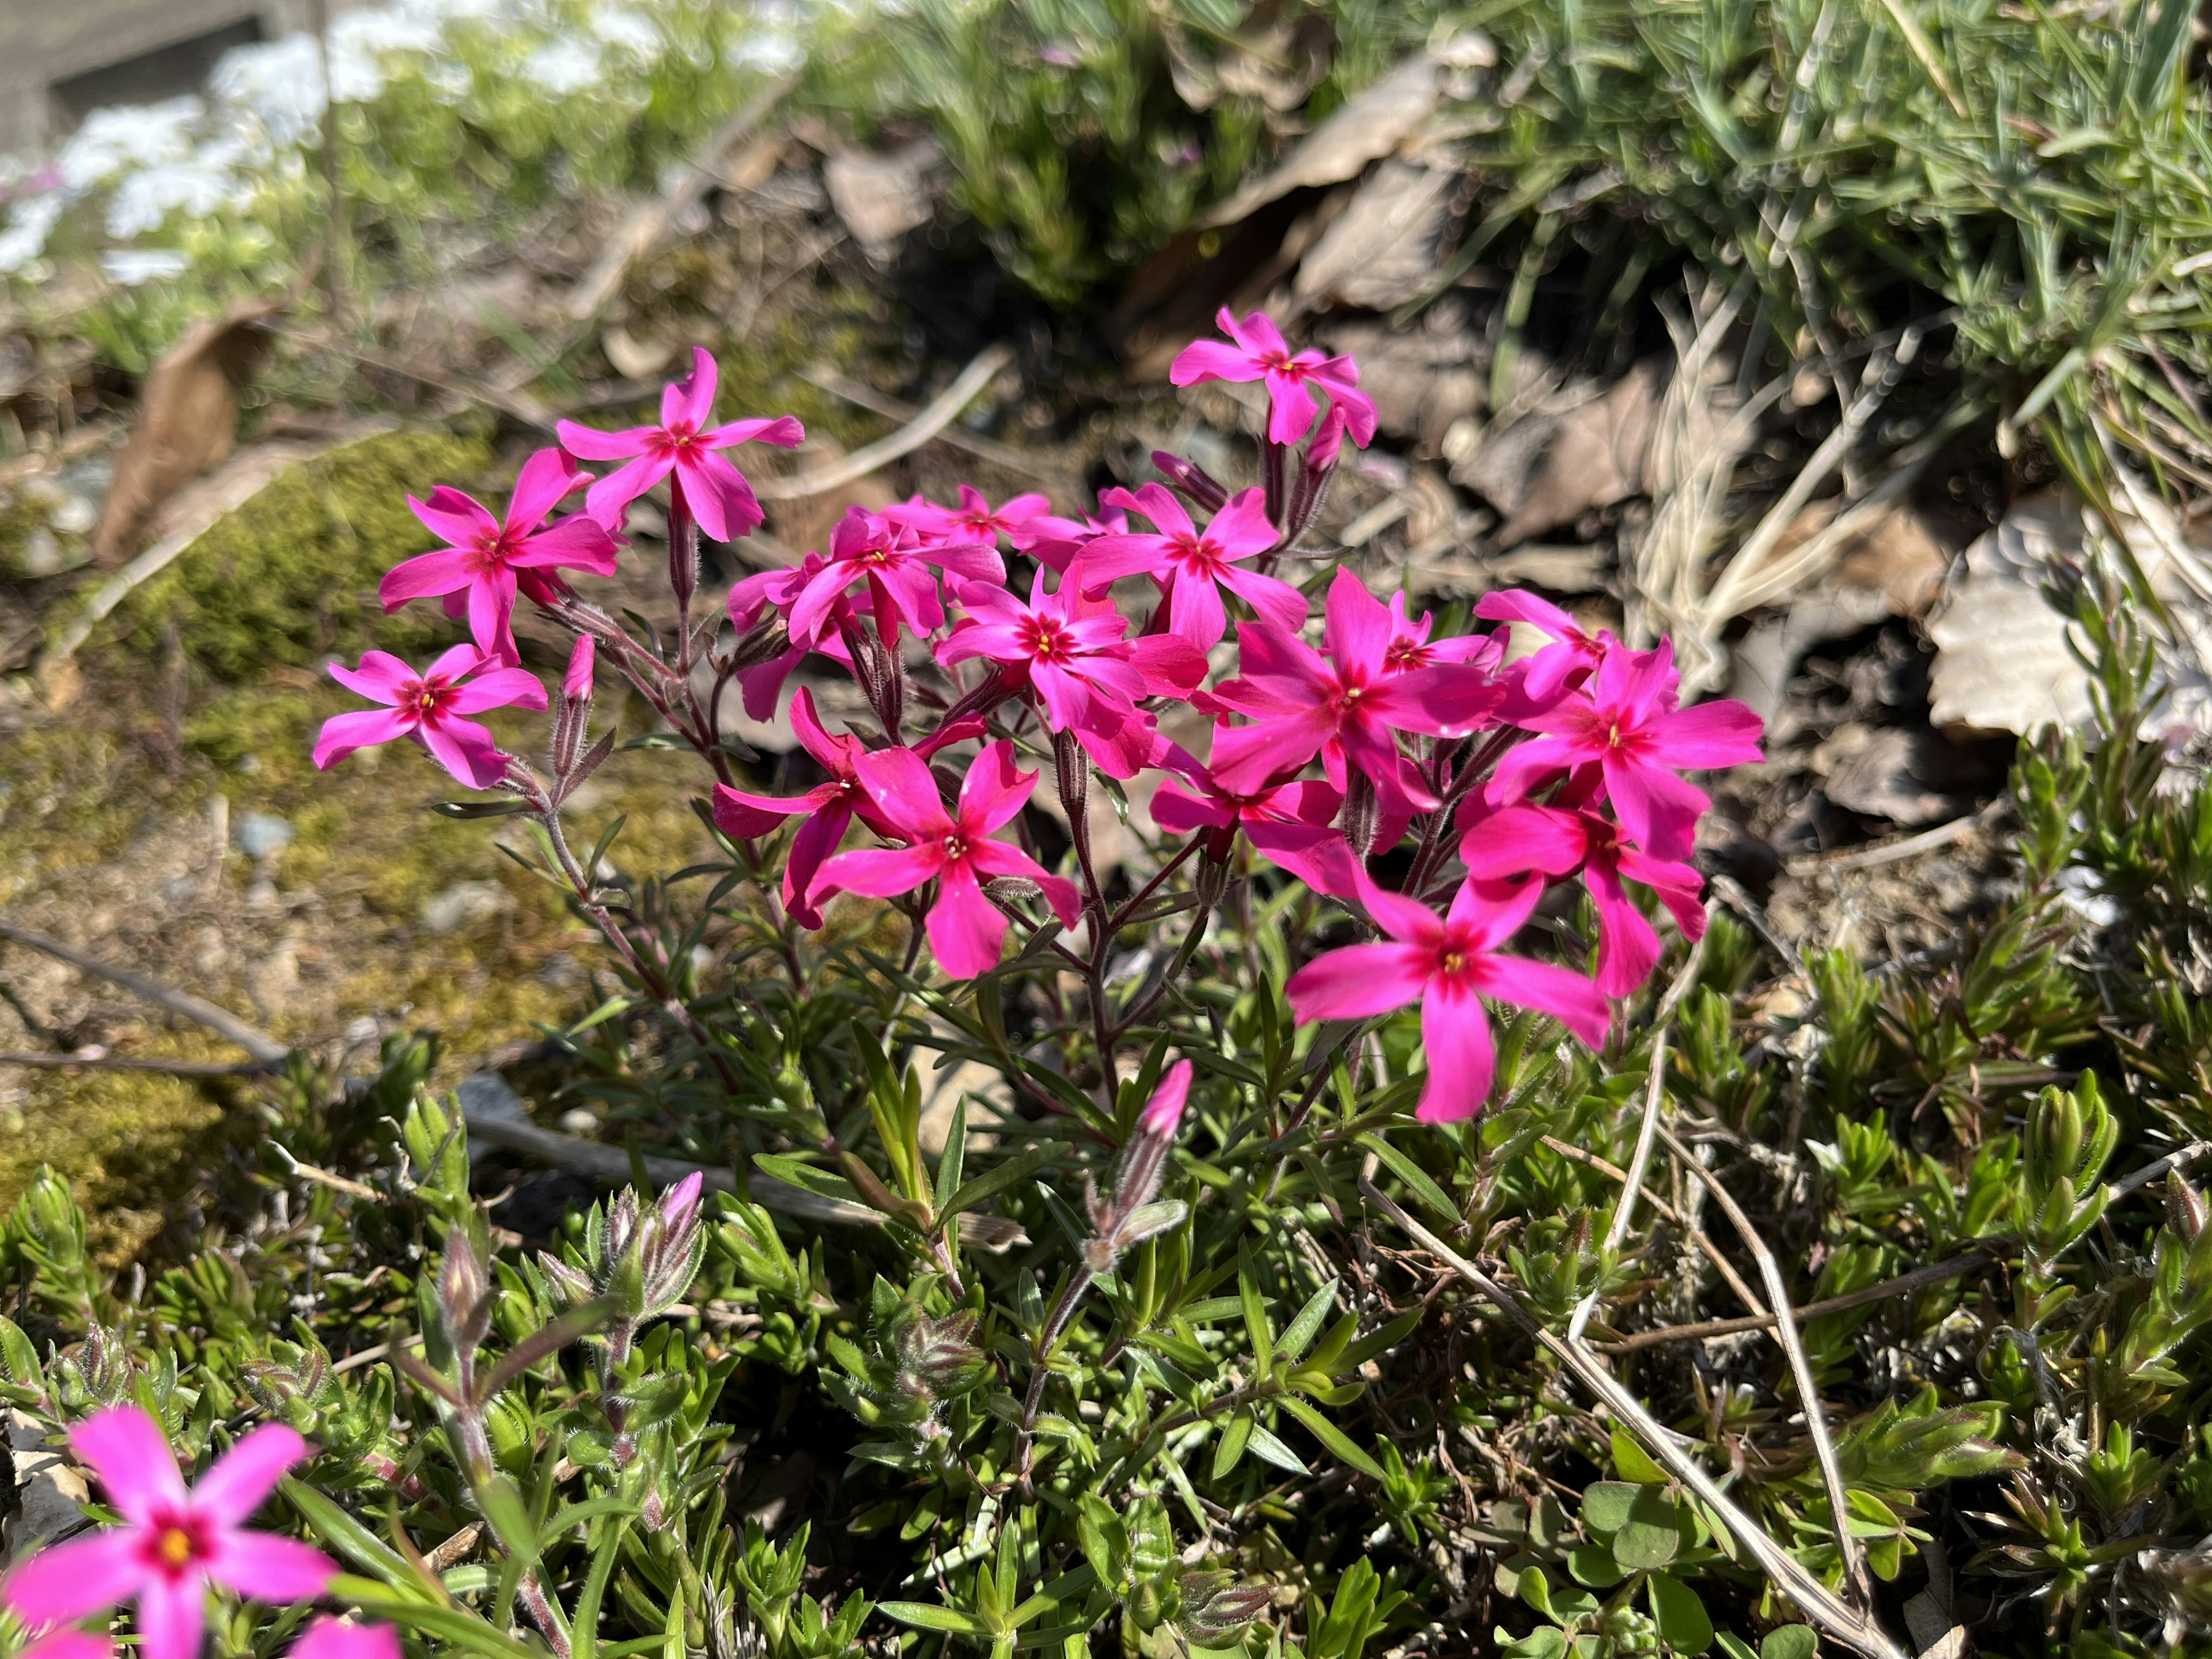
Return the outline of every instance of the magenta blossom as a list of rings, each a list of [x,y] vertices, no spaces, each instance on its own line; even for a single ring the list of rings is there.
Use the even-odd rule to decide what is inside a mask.
[[[1524,590],[1512,589],[1486,594],[1476,603],[1475,614],[1482,619],[1520,623],[1545,636],[1549,642],[1515,662],[1508,715],[1547,708],[1570,683],[1577,684],[1595,668],[1606,653],[1607,636],[1589,635],[1565,610]]]
[[[1378,415],[1373,400],[1358,389],[1358,367],[1349,356],[1328,357],[1313,349],[1292,355],[1278,327],[1265,313],[1255,311],[1240,323],[1225,306],[1218,314],[1218,324],[1234,345],[1213,341],[1195,341],[1180,354],[1170,368],[1170,379],[1178,387],[1216,380],[1237,382],[1266,381],[1270,399],[1269,441],[1281,446],[1297,442],[1312,426],[1317,406],[1310,388],[1317,387],[1344,410],[1349,434],[1361,448],[1373,441]]]
[[[1017,550],[1030,550],[1039,540],[1080,540],[1087,534],[1084,524],[1052,514],[1048,497],[1035,492],[1016,495],[994,510],[981,492],[965,483],[959,486],[960,504],[957,508],[941,506],[921,497],[885,510],[885,516],[911,526],[926,543],[977,543],[994,547],[1001,534]]]
[[[772,832],[789,816],[804,818],[787,859],[782,886],[783,902],[793,918],[810,929],[823,926],[818,907],[811,896],[815,874],[837,848],[854,816],[887,838],[897,833],[873,809],[859,778],[858,762],[868,752],[860,740],[848,734],[831,734],[821,725],[810,692],[802,687],[793,697],[790,722],[803,748],[830,775],[827,781],[796,799],[761,796],[718,784],[714,789],[714,814],[717,826],[735,838],[750,840]],[[932,734],[914,752],[925,758],[941,748],[981,733],[981,721],[958,721]]]
[[[694,373],[689,380],[664,388],[660,424],[609,432],[562,420],[557,428],[562,445],[576,455],[599,461],[625,459],[628,463],[592,485],[586,498],[587,511],[611,530],[618,525],[628,505],[672,473],[672,488],[703,533],[718,542],[751,533],[763,516],[751,487],[720,451],[753,440],[792,448],[805,440],[802,424],[793,416],[743,420],[709,428],[717,386],[717,366],[705,349],[695,348]]]
[[[1443,919],[1413,899],[1381,890],[1360,871],[1356,877],[1361,899],[1389,942],[1346,946],[1320,956],[1294,974],[1286,989],[1297,1021],[1363,1018],[1419,1004],[1429,1077],[1417,1114],[1423,1122],[1455,1121],[1479,1115],[1490,1094],[1495,1066],[1493,1038],[1480,999],[1484,996],[1551,1015],[1593,1048],[1603,1042],[1610,1018],[1606,1001],[1589,980],[1559,967],[1505,955],[1502,950],[1525,923],[1541,895],[1544,883],[1532,878],[1516,886],[1469,879],[1462,886]]]
[[[850,653],[842,639],[842,629],[855,616],[849,600],[841,594],[831,602],[823,618],[819,637],[811,643],[793,642],[775,658],[737,674],[747,715],[757,720],[767,720],[774,714],[784,684],[810,650],[817,650],[851,668]],[[733,585],[727,598],[728,615],[740,635],[749,633],[770,608],[787,619],[812,580],[828,568],[830,562],[818,552],[808,551],[798,566],[783,567],[743,579]]]
[[[522,571],[567,567],[606,576],[615,570],[617,547],[607,528],[586,513],[544,524],[556,502],[588,481],[562,450],[548,448],[533,454],[520,471],[503,522],[464,492],[441,485],[426,501],[408,498],[416,514],[447,546],[403,562],[383,577],[379,596],[387,613],[419,597],[449,595],[448,608],[464,607],[479,649],[513,665],[520,662],[510,624]]]
[[[1226,631],[1227,617],[1219,590],[1225,588],[1249,604],[1261,617],[1293,633],[1304,625],[1309,609],[1304,594],[1287,582],[1242,567],[1241,562],[1273,549],[1281,537],[1266,514],[1261,489],[1248,489],[1230,501],[1201,533],[1175,495],[1159,483],[1147,483],[1133,493],[1119,488],[1105,492],[1103,501],[1142,514],[1158,526],[1159,533],[1120,533],[1098,537],[1082,550],[1081,562],[1087,581],[1098,592],[1120,577],[1139,574],[1154,576],[1165,588],[1171,630],[1201,652],[1211,648]]]
[[[1352,897],[1349,847],[1343,834],[1333,827],[1343,804],[1342,792],[1321,781],[1303,781],[1270,786],[1248,796],[1226,792],[1206,769],[1194,763],[1180,769],[1189,787],[1171,778],[1162,782],[1153,795],[1150,813],[1158,827],[1174,835],[1210,831],[1207,853],[1215,859],[1226,859],[1239,830],[1259,853],[1320,893]],[[1401,818],[1378,833],[1376,846],[1394,845],[1404,834],[1406,821]]]
[[[1474,667],[1494,679],[1502,663],[1505,642],[1501,636],[1473,635],[1431,640],[1435,618],[1425,611],[1416,620],[1409,617],[1406,594],[1401,591],[1392,594],[1389,607],[1392,632],[1383,656],[1386,672],[1407,672],[1449,663]]]
[[[1389,663],[1393,618],[1349,568],[1340,568],[1327,598],[1323,657],[1288,631],[1265,622],[1243,624],[1238,631],[1243,677],[1217,686],[1207,704],[1255,717],[1255,724],[1218,732],[1213,750],[1212,773],[1224,787],[1237,794],[1255,794],[1273,779],[1292,775],[1318,752],[1331,782],[1343,791],[1354,767],[1371,779],[1385,811],[1407,814],[1437,804],[1415,770],[1397,751],[1393,730],[1460,736],[1475,728],[1495,706],[1500,693],[1480,670],[1455,663],[1392,673]]]
[[[1471,878],[1489,880],[1537,871],[1555,878],[1580,870],[1597,914],[1600,934],[1596,987],[1607,998],[1626,997],[1645,981],[1662,955],[1658,934],[1623,886],[1627,880],[1653,888],[1689,941],[1697,941],[1705,931],[1702,877],[1687,863],[1659,860],[1624,843],[1618,825],[1595,811],[1519,805],[1478,817],[1480,802],[1472,800],[1462,811],[1461,857]]]
[[[385,1624],[363,1624],[325,1615],[313,1620],[289,1650],[291,1659],[402,1659],[402,1650],[395,1628]]]
[[[1098,514],[1087,515],[1079,524],[1067,520],[1053,521],[1065,529],[1032,541],[1025,550],[1037,562],[1063,574],[1085,547],[1103,536],[1125,534],[1128,529],[1127,514],[1120,508],[1103,507]]]
[[[928,939],[940,965],[956,978],[975,978],[996,966],[1008,921],[982,891],[983,881],[1011,877],[1035,883],[1063,924],[1073,927],[1079,898],[1073,884],[1048,873],[1018,848],[988,838],[1017,815],[1034,789],[1037,775],[1018,771],[1011,744],[1001,740],[988,745],[969,766],[953,812],[947,814],[926,763],[905,748],[872,751],[858,760],[858,772],[877,816],[893,835],[910,843],[903,848],[856,850],[838,854],[822,868],[818,882],[823,896],[841,890],[877,898],[902,895],[935,879],[939,891],[926,918]]]
[[[1709,769],[1759,761],[1762,721],[1739,702],[1726,700],[1678,709],[1670,642],[1647,653],[1612,647],[1584,686],[1561,697],[1551,708],[1526,714],[1520,723],[1543,735],[1508,751],[1486,790],[1493,806],[1516,802],[1548,774],[1587,766],[1599,768],[1607,798],[1628,839],[1657,859],[1674,862],[1689,856],[1698,817],[1711,804],[1709,796],[1670,769]]]
[[[491,788],[504,775],[507,760],[486,727],[462,717],[509,705],[540,711],[549,707],[545,690],[535,677],[519,668],[501,666],[471,644],[453,646],[419,674],[399,659],[382,651],[367,651],[356,670],[332,662],[328,670],[339,683],[386,708],[337,715],[325,722],[313,750],[313,764],[324,770],[359,749],[413,736],[453,777],[476,789]]]
[[[285,1473],[308,1455],[305,1441],[289,1426],[266,1424],[244,1437],[188,1491],[161,1426],[141,1407],[126,1406],[99,1412],[70,1430],[72,1452],[100,1477],[123,1525],[46,1549],[15,1568],[0,1588],[0,1599],[30,1628],[70,1623],[128,1601],[136,1601],[143,1652],[150,1659],[197,1659],[204,1637],[206,1596],[212,1584],[277,1605],[319,1596],[338,1570],[334,1562],[303,1543],[247,1529],[246,1522]]]
[[[96,1635],[76,1626],[64,1626],[39,1638],[17,1651],[16,1659],[111,1659],[114,1652],[114,1642],[106,1635]]]
[[[1153,723],[1136,705],[1152,696],[1187,696],[1205,676],[1203,654],[1171,635],[1127,640],[1127,621],[1108,599],[1086,596],[1087,561],[1049,593],[1044,568],[1036,570],[1026,605],[1006,588],[985,582],[964,583],[958,593],[967,614],[938,649],[939,659],[948,665],[980,656],[1005,665],[1009,683],[1032,690],[1052,731],[1072,731],[1104,769],[1118,778],[1133,777],[1150,755]]]
[[[925,637],[942,628],[945,619],[933,567],[965,580],[1004,583],[1005,565],[995,550],[977,543],[925,544],[912,527],[855,507],[835,526],[830,560],[806,580],[787,618],[793,643],[812,646],[833,623],[840,600],[853,584],[866,582],[879,636],[888,648],[896,644],[902,625]]]

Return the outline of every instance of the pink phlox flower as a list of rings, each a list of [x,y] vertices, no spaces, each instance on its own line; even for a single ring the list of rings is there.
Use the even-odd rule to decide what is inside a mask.
[[[693,375],[663,390],[659,424],[607,432],[562,420],[556,428],[562,445],[575,454],[592,460],[626,460],[626,464],[590,486],[586,510],[610,529],[618,526],[628,505],[666,477],[703,534],[720,543],[748,534],[763,520],[763,512],[750,484],[721,451],[753,440],[791,448],[804,441],[804,428],[793,416],[749,419],[710,427],[719,370],[705,349],[695,348]]]
[[[360,1623],[325,1614],[315,1619],[289,1650],[290,1659],[402,1659],[402,1649],[395,1628],[386,1624]]]
[[[1152,575],[1164,586],[1171,630],[1200,651],[1210,649],[1226,632],[1227,617],[1221,596],[1223,587],[1242,599],[1263,619],[1293,633],[1304,626],[1309,611],[1305,598],[1294,586],[1241,565],[1278,544],[1280,534],[1267,517],[1260,489],[1249,489],[1231,499],[1201,532],[1177,499],[1164,486],[1153,482],[1133,492],[1119,489],[1108,491],[1103,500],[1145,515],[1158,527],[1158,533],[1121,533],[1100,536],[1083,549],[1081,566],[1096,592],[1124,575]]]
[[[1054,520],[1054,526],[1066,527],[1032,540],[1025,550],[1034,560],[1063,574],[1085,548],[1102,536],[1125,534],[1128,528],[1127,513],[1117,507],[1105,507],[1097,514],[1086,514],[1079,523],[1064,520]]]
[[[793,644],[813,645],[832,623],[837,603],[852,586],[866,582],[879,635],[887,648],[896,648],[902,624],[925,638],[936,633],[946,621],[934,570],[942,569],[957,580],[1004,584],[1006,566],[994,549],[978,543],[944,543],[926,546],[911,527],[854,507],[834,530],[830,560],[807,578],[787,618]]]
[[[207,1595],[211,1584],[279,1606],[319,1596],[337,1571],[336,1563],[304,1543],[248,1529],[246,1523],[286,1472],[308,1456],[307,1443],[288,1425],[267,1424],[245,1436],[188,1491],[161,1425],[140,1407],[126,1406],[103,1410],[74,1425],[70,1436],[73,1454],[97,1474],[124,1522],[118,1527],[49,1547],[16,1566],[0,1587],[0,1599],[30,1628],[71,1623],[125,1601],[136,1601],[142,1651],[150,1659],[198,1659],[204,1637]]]
[[[1003,740],[987,745],[970,765],[952,811],[948,813],[925,761],[908,749],[872,750],[858,762],[859,775],[876,813],[906,848],[842,852],[823,866],[818,883],[823,897],[839,890],[890,898],[937,880],[938,894],[926,917],[927,935],[938,961],[948,974],[965,980],[989,971],[998,962],[1008,921],[983,892],[983,881],[1012,877],[1035,884],[1065,927],[1074,926],[1079,899],[1074,884],[1050,874],[1019,848],[989,838],[1018,814],[1033,790],[1038,775],[1018,770],[1012,744]]]
[[[1265,313],[1255,311],[1240,323],[1225,306],[1218,314],[1217,323],[1233,343],[1200,340],[1187,347],[1172,363],[1170,378],[1178,387],[1215,380],[1236,382],[1266,381],[1270,400],[1269,441],[1281,446],[1297,442],[1312,426],[1317,406],[1310,388],[1318,388],[1345,410],[1347,428],[1355,444],[1363,448],[1373,441],[1378,416],[1373,400],[1358,389],[1358,368],[1350,356],[1328,357],[1316,349],[1291,354],[1279,328]]]
[[[974,542],[994,546],[1003,534],[1016,550],[1028,550],[1041,540],[1081,540],[1086,532],[1084,524],[1052,514],[1048,497],[1035,492],[1016,495],[994,510],[982,493],[969,484],[959,485],[959,507],[944,507],[919,496],[885,511],[885,516],[912,526],[927,544]]]
[[[1178,638],[1127,639],[1127,621],[1109,599],[1086,592],[1080,567],[1048,592],[1045,568],[1036,569],[1026,605],[1006,588],[983,582],[962,584],[957,595],[965,614],[937,652],[946,665],[981,656],[1004,665],[1013,680],[1033,691],[1051,730],[1072,732],[1115,777],[1131,777],[1149,760],[1154,724],[1136,705],[1155,695],[1185,695],[1204,677],[1205,658]]]
[[[1429,1074],[1417,1115],[1427,1123],[1460,1121],[1478,1115],[1490,1095],[1495,1068],[1494,1043],[1482,997],[1550,1014],[1593,1048],[1603,1042],[1610,1018],[1607,1002],[1589,981],[1565,969],[1504,954],[1504,948],[1527,921],[1543,891],[1543,881],[1532,878],[1516,884],[1467,880],[1442,918],[1417,900],[1379,890],[1362,870],[1354,877],[1360,898],[1387,941],[1329,951],[1297,970],[1285,988],[1297,1022],[1363,1018],[1418,1004]]]
[[[1641,653],[1613,645],[1583,687],[1563,696],[1550,709],[1528,714],[1520,722],[1541,735],[1506,752],[1486,789],[1487,799],[1495,807],[1522,799],[1543,778],[1559,771],[1595,765],[1626,837],[1657,860],[1685,860],[1692,849],[1697,819],[1711,804],[1706,793],[1680,777],[1675,769],[1711,769],[1759,761],[1762,720],[1742,703],[1724,699],[1685,709],[1675,707],[1677,684],[1669,642]]]
[[[549,707],[545,689],[536,678],[522,669],[502,666],[470,643],[452,647],[421,673],[384,651],[367,651],[355,670],[333,662],[328,671],[340,684],[386,708],[336,715],[324,723],[313,753],[313,763],[323,770],[361,748],[413,737],[455,778],[476,789],[490,788],[504,775],[507,760],[487,728],[463,717],[510,705],[540,711]]]
[[[1606,654],[1609,635],[1588,634],[1565,610],[1525,590],[1513,589],[1486,594],[1476,602],[1475,615],[1481,619],[1522,624],[1545,636],[1549,642],[1515,662],[1508,672],[1509,696],[1500,716],[1510,723],[1518,723],[1518,716],[1547,708],[1565,690],[1583,682]]]
[[[1204,706],[1251,715],[1256,723],[1218,732],[1212,762],[1216,779],[1233,793],[1253,794],[1272,779],[1291,775],[1318,753],[1331,782],[1343,791],[1355,766],[1372,781],[1385,812],[1408,814],[1437,804],[1414,767],[1399,755],[1393,731],[1458,736],[1477,728],[1501,696],[1491,678],[1474,667],[1449,663],[1400,672],[1390,672],[1388,658],[1393,628],[1391,614],[1349,568],[1340,568],[1327,599],[1323,655],[1286,630],[1265,622],[1242,624],[1238,632],[1243,676],[1216,687]]]
[[[783,687],[793,670],[810,651],[818,651],[851,670],[851,654],[842,636],[844,625],[856,616],[849,599],[841,592],[830,604],[816,639],[811,643],[793,642],[775,658],[737,674],[746,714],[757,721],[773,717]],[[799,565],[785,567],[744,578],[732,586],[726,602],[731,621],[741,636],[750,632],[770,608],[787,619],[810,581],[827,568],[830,562],[817,551],[808,551]]]
[[[588,481],[561,449],[548,448],[533,454],[520,471],[503,521],[464,492],[441,485],[426,501],[408,497],[416,515],[447,545],[399,563],[382,579],[379,595],[387,613],[416,599],[445,595],[449,613],[465,615],[480,650],[512,665],[520,662],[510,625],[522,571],[566,566],[606,576],[615,570],[617,544],[605,526],[586,514],[573,514],[547,525],[545,520],[556,503]]]
[[[1580,871],[1597,914],[1600,934],[1596,987],[1607,998],[1626,997],[1645,981],[1662,955],[1658,934],[1622,884],[1632,880],[1651,888],[1671,912],[1685,938],[1694,943],[1706,930],[1702,876],[1688,863],[1656,859],[1625,843],[1613,821],[1588,808],[1569,811],[1521,805],[1484,815],[1479,800],[1470,800],[1462,817],[1461,858],[1471,878],[1490,881],[1537,871],[1554,878]]]
[[[1138,1125],[1138,1132],[1158,1139],[1171,1139],[1177,1132],[1187,1103],[1194,1073],[1193,1062],[1184,1059],[1166,1070],[1140,1115]]]
[[[823,923],[811,889],[819,867],[836,852],[854,816],[888,839],[896,833],[892,823],[877,814],[860,779],[859,763],[868,750],[856,737],[829,732],[822,726],[810,691],[801,687],[793,700],[790,721],[803,749],[829,775],[825,781],[797,798],[769,797],[718,784],[714,792],[714,815],[717,826],[737,839],[751,840],[775,830],[788,816],[805,818],[790,849],[781,884],[787,910],[805,927],[818,928]],[[981,721],[960,721],[942,729],[917,746],[915,752],[925,759],[939,749],[982,733]]]
[[[1417,619],[1409,617],[1407,596],[1402,590],[1392,594],[1389,605],[1392,632],[1384,654],[1385,672],[1395,673],[1412,672],[1447,663],[1474,668],[1495,679],[1502,664],[1505,642],[1500,635],[1473,635],[1431,640],[1435,617],[1426,611]]]
[[[1352,896],[1350,849],[1342,831],[1334,827],[1343,804],[1342,793],[1324,781],[1298,781],[1267,786],[1252,794],[1241,795],[1224,790],[1208,769],[1193,761],[1192,769],[1160,782],[1151,802],[1151,816],[1160,829],[1176,835],[1212,830],[1210,853],[1225,858],[1235,834],[1241,832],[1259,853],[1317,891],[1341,897]],[[1391,842],[1403,836],[1406,820],[1399,819]]]

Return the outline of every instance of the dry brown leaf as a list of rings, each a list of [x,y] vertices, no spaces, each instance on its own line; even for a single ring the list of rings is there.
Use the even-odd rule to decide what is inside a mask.
[[[1917,618],[1924,616],[1936,599],[1953,555],[1923,516],[1901,502],[1889,507],[1842,547],[1830,580],[1838,585],[1879,594],[1893,615]],[[1833,497],[1811,504],[1796,515],[1777,542],[1772,556],[1778,561],[1826,528],[1834,519],[1840,503]]]
[[[832,155],[823,164],[823,181],[834,207],[864,252],[878,263],[890,258],[903,234],[928,222],[933,209],[925,179],[940,156],[935,145],[924,140],[890,154],[847,150]]]
[[[1433,307],[1426,325],[1409,332],[1395,331],[1378,323],[1348,323],[1326,330],[1326,344],[1330,351],[1354,355],[1359,364],[1361,389],[1375,400],[1380,428],[1392,435],[1415,441],[1429,450],[1438,450],[1453,424],[1474,414],[1481,406],[1483,393],[1480,338],[1441,307]]]
[[[1390,158],[1361,185],[1349,205],[1328,227],[1299,266],[1293,289],[1301,299],[1334,298],[1347,306],[1383,311],[1417,296],[1435,276],[1437,249],[1458,175],[1448,170],[1417,167]]]
[[[1206,217],[1204,228],[1217,228],[1236,223],[1262,206],[1298,188],[1338,184],[1358,176],[1370,162],[1393,154],[1431,114],[1438,97],[1437,67],[1425,55],[1415,55],[1347,101],[1304,138],[1274,171],[1250,183]]]
[[[120,564],[137,553],[154,518],[174,495],[232,453],[240,409],[238,390],[253,377],[267,351],[269,306],[253,303],[197,324],[153,367],[142,389],[140,420],[119,454],[102,515],[90,542],[94,562],[107,567]]]
[[[1848,724],[1837,729],[1811,756],[1812,769],[1823,778],[1823,792],[1832,802],[1847,811],[1887,820],[1907,829],[1937,822],[1955,816],[1960,803],[1935,786],[1955,764],[1955,753],[1943,738],[1930,732]]]
[[[1510,484],[1511,472],[1498,464],[1509,457],[1518,459],[1513,428],[1482,443],[1453,475],[1481,489],[1508,515],[1495,534],[1498,545],[1504,548],[1560,526],[1571,524],[1585,512],[1625,500],[1644,489],[1644,467],[1663,387],[1664,365],[1651,358],[1638,364],[1601,395],[1559,416],[1516,493]],[[1500,444],[1509,446],[1504,456],[1495,453]]]

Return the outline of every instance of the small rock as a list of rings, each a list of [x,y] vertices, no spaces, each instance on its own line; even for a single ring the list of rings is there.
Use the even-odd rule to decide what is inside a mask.
[[[485,1071],[469,1074],[454,1091],[465,1120],[478,1121],[496,1120],[526,1123],[531,1122],[526,1106],[504,1078],[495,1072]],[[468,1153],[472,1164],[495,1149],[489,1143],[471,1137]]]
[[[15,1470],[20,1508],[6,1521],[5,1535],[9,1560],[21,1560],[47,1542],[82,1528],[88,1522],[82,1506],[89,1499],[88,1489],[82,1475],[68,1463],[61,1451],[46,1448],[45,1429],[23,1412],[10,1409],[7,1416],[8,1440]]]
[[[234,834],[239,849],[248,858],[257,860],[275,857],[293,842],[295,832],[288,820],[275,815],[258,812],[246,814],[240,822]]]
[[[563,1113],[558,1120],[559,1126],[565,1133],[582,1136],[595,1134],[600,1124],[597,1115],[587,1109],[574,1108]]]
[[[503,888],[495,882],[486,880],[454,883],[425,902],[420,915],[424,926],[433,933],[447,935],[474,922],[486,920],[509,908],[512,902]]]

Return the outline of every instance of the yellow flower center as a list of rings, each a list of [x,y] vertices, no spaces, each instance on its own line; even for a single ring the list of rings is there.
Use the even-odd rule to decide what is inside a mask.
[[[163,1564],[173,1568],[182,1568],[194,1558],[194,1544],[189,1534],[182,1529],[173,1526],[163,1530],[155,1542],[155,1553]]]

